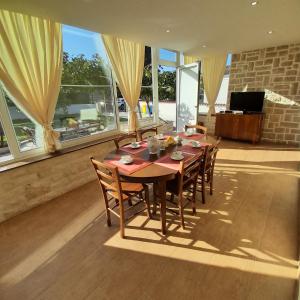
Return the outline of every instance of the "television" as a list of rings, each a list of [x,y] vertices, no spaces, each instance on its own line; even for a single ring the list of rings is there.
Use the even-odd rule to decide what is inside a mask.
[[[265,94],[265,92],[233,92],[231,93],[230,104],[230,110],[234,110],[246,112],[262,112]]]

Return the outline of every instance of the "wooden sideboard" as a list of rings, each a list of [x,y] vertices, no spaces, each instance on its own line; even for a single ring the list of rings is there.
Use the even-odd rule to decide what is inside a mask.
[[[243,114],[222,113],[216,114],[215,136],[239,140],[250,141],[253,143],[256,143],[260,141],[262,130],[263,124],[264,114],[260,113],[260,114]]]

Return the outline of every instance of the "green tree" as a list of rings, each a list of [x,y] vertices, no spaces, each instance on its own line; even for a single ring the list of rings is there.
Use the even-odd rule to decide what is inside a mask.
[[[159,97],[160,101],[168,100],[175,101],[176,99],[176,71],[164,71],[162,67],[160,65],[158,72],[158,81]]]

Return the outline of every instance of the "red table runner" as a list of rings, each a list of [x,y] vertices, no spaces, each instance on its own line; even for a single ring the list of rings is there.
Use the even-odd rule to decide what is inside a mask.
[[[136,148],[137,149],[132,148],[130,144],[128,145],[127,145],[120,147],[120,150],[127,152],[131,154],[135,154],[139,153],[143,151],[147,148],[147,142],[140,142],[140,146],[142,147]]]
[[[200,143],[201,147],[197,148],[192,146],[192,144],[190,143],[183,146],[177,149],[180,151],[182,151],[188,153],[194,154],[198,154],[200,150],[204,148],[205,146],[210,145],[209,143],[201,142]]]
[[[184,153],[182,153],[184,157],[183,160],[180,161],[174,160],[170,157],[170,154],[167,154],[167,155],[160,158],[153,163],[161,166],[176,170],[179,170],[180,163],[181,161],[185,161],[193,156],[192,154],[183,152]]]
[[[129,164],[124,164],[119,161],[121,157],[120,155],[117,155],[112,159],[105,160],[105,162],[118,167],[120,171],[129,175],[148,166],[152,164],[152,162],[149,162],[137,157],[133,157],[133,162]]]
[[[200,140],[204,138],[205,136],[205,134],[195,133],[194,133],[190,136],[188,136],[184,133],[178,133],[178,137],[179,136],[183,139],[198,140]]]

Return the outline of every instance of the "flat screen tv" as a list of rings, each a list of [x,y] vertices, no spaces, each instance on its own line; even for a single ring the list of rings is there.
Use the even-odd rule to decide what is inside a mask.
[[[262,112],[265,94],[265,92],[233,92],[231,93],[230,106],[230,110],[234,110],[246,112]]]

